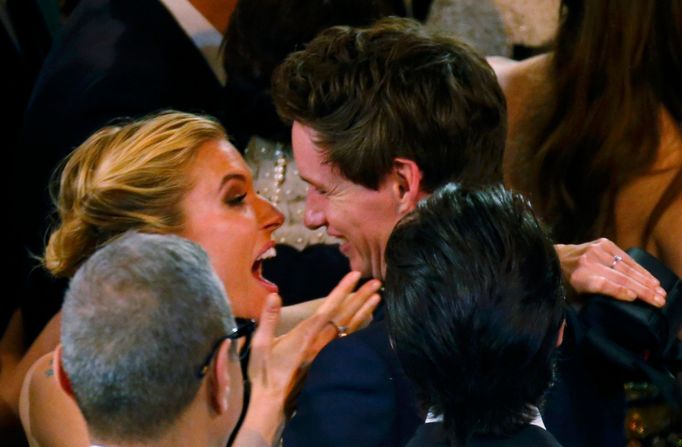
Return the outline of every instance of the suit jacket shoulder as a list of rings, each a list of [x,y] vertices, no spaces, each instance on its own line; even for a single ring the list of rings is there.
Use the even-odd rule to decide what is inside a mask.
[[[397,358],[390,347],[384,322],[375,322],[365,329],[347,337],[335,340],[322,351],[312,364],[297,403],[296,414],[283,430],[284,447],[309,446],[355,446],[403,446],[412,435],[420,421],[412,388],[401,369]]]
[[[509,437],[487,436],[474,436],[467,445],[469,447],[562,447],[551,434],[545,430],[537,426],[528,424],[515,434]],[[441,423],[428,423],[420,426],[415,434],[406,447],[448,447],[449,445],[446,434]]]

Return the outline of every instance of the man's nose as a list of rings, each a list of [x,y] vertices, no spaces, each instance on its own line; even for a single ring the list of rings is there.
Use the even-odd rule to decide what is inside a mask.
[[[311,229],[317,229],[325,224],[325,217],[323,203],[322,204],[323,199],[312,189],[309,189],[306,197],[304,217],[304,222],[305,226]]]

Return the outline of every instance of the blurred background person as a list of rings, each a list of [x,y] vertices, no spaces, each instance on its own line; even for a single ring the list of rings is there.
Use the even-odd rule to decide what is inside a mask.
[[[560,0],[433,0],[428,11],[428,15],[425,21],[427,28],[457,37],[471,45],[484,56],[503,56],[522,59],[544,51],[551,42],[558,26]]]
[[[607,236],[622,247],[641,247],[658,258],[678,275],[682,274],[682,89],[678,80],[682,77],[682,0],[645,1],[563,0],[560,26],[552,52],[498,69],[498,76],[505,92],[509,110],[509,124],[504,170],[506,184],[528,196],[539,214],[550,227],[555,241],[565,244]],[[567,358],[568,375],[562,397],[574,410],[547,416],[548,427],[554,425],[557,436],[565,445],[623,445],[624,386],[621,380],[573,357]],[[603,268],[634,274],[616,257],[602,256]],[[567,246],[559,245],[558,250],[580,262]]]

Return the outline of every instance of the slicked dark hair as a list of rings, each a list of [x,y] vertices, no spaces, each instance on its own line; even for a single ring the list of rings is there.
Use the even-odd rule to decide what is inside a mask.
[[[499,187],[475,192],[450,183],[422,202],[398,224],[389,240],[386,251],[385,298],[390,334],[406,373],[415,383],[420,401],[426,407],[441,415],[452,446],[465,445],[473,434],[511,434],[532,420],[553,377],[557,336],[564,317],[564,294],[559,263],[552,244],[524,198]]]
[[[287,122],[297,121],[313,129],[327,161],[351,181],[374,190],[390,170],[395,158],[404,157],[415,161],[423,172],[422,190],[429,192],[450,181],[480,184],[500,182],[501,178],[501,162],[506,130],[506,104],[494,73],[485,60],[464,44],[450,38],[429,34],[416,22],[410,19],[386,18],[367,28],[333,27],[322,32],[302,50],[290,55],[273,75],[273,98],[279,114]]]

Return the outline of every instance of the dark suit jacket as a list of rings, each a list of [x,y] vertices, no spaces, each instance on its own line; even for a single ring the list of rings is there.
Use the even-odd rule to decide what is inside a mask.
[[[22,198],[20,209],[14,217],[18,222],[19,241],[33,254],[41,254],[49,221],[47,216],[51,207],[47,187],[52,172],[61,160],[98,128],[121,116],[139,117],[161,109],[173,108],[186,111],[203,112],[220,117],[223,109],[222,88],[200,53],[168,12],[158,0],[82,0],[72,13],[50,51],[39,76],[25,116],[25,123],[18,159],[18,190]],[[25,257],[23,266],[25,286],[29,288],[22,296],[29,341],[33,338],[49,318],[59,309],[63,287],[38,270],[27,278],[36,261]]]
[[[285,447],[314,446],[337,447],[404,446],[423,419],[419,414],[412,386],[402,371],[397,357],[390,346],[383,315],[383,307],[380,307],[369,327],[349,336],[335,340],[322,351],[312,364],[297,403],[297,409],[293,418],[285,427],[283,438]]]
[[[537,426],[531,425],[526,425],[523,429],[511,437],[475,436],[467,445],[467,447],[562,447],[550,433]],[[419,427],[415,435],[408,444],[407,447],[450,447],[441,423],[428,423]]]

